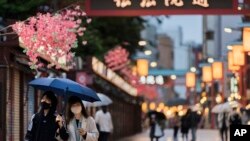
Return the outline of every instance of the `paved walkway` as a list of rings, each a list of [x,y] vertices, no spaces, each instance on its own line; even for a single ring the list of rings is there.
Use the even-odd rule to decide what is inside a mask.
[[[197,140],[195,141],[220,141],[220,138],[218,130],[198,130],[197,133]],[[142,133],[131,137],[125,138],[118,141],[150,141],[149,135],[149,131],[147,131]],[[170,130],[165,130],[165,136],[160,139],[159,141],[174,141],[172,135],[173,137],[173,130],[172,130],[168,129]],[[178,134],[178,140],[176,141],[183,141],[181,137],[181,134]],[[189,130],[189,141],[191,140],[191,134]]]

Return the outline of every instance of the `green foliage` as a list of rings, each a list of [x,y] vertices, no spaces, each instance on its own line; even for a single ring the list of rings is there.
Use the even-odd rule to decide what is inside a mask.
[[[91,55],[96,56],[101,59],[102,59],[105,53],[109,50],[113,48],[117,45],[121,45],[125,48],[131,53],[129,54],[133,54],[137,48],[138,41],[140,40],[140,32],[143,28],[143,24],[144,22],[141,18],[137,17],[101,17],[96,18],[93,18],[91,24],[87,26],[87,32],[86,30],[85,35],[83,38],[89,42],[86,46],[79,45],[79,47],[75,50],[77,56],[86,56]]]
[[[47,1],[48,0],[0,0],[0,16],[8,18],[25,18],[34,13],[31,12],[34,11],[35,11],[37,7]]]

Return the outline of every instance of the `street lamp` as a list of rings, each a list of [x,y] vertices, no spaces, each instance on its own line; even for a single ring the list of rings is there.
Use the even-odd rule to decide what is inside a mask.
[[[232,31],[232,28],[224,28],[224,31],[227,33],[232,33],[233,29]]]
[[[151,55],[152,53],[152,51],[150,50],[145,50],[144,53],[146,55]]]
[[[142,40],[138,42],[138,45],[141,46],[146,46],[147,45],[147,41]]]
[[[151,62],[150,65],[152,67],[157,67],[157,62]]]
[[[208,58],[208,63],[213,63],[214,61],[214,59],[212,58]]]
[[[196,72],[196,68],[195,67],[191,67],[190,70],[192,72]]]
[[[173,80],[174,80],[178,77],[176,75],[172,75],[169,77]]]

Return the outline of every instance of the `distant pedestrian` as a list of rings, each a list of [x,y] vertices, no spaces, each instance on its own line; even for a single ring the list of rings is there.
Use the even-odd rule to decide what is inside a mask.
[[[191,125],[190,125],[192,136],[192,140],[190,141],[196,141],[196,135],[198,126],[200,122],[201,116],[196,112],[191,112],[190,117],[189,117]]]
[[[249,120],[249,118],[246,111],[244,109],[242,112],[242,123],[243,125],[247,125],[247,124]]]
[[[237,112],[237,107],[234,107],[232,113],[231,111],[229,122],[230,122],[230,126],[233,125],[241,125],[242,123],[242,121],[240,113]]]
[[[173,136],[176,141],[178,133],[178,132],[180,125],[180,118],[178,112],[176,112],[174,117],[173,118],[173,122],[172,120],[174,131],[174,132]]]
[[[59,115],[55,115],[55,113],[57,105],[57,99],[55,95],[52,91],[46,91],[43,95],[41,99],[41,107],[38,113],[37,113],[33,115],[26,134],[25,139],[27,141],[56,141],[57,139],[55,138],[56,134],[62,139],[66,140],[68,137],[66,130],[63,125],[62,117]]]
[[[108,139],[110,135],[113,131],[113,125],[112,118],[110,112],[108,112],[107,107],[108,106],[102,106],[102,109],[96,112],[95,119],[96,122],[99,130],[100,134],[98,141],[108,141]]]
[[[165,126],[161,124],[163,124],[162,121],[158,120],[157,119],[156,115],[154,114],[153,113],[150,117],[150,140],[153,141],[154,141],[155,138],[156,140],[156,141],[160,140],[158,139],[164,136],[163,127]]]
[[[191,110],[192,109],[188,109],[186,113],[181,119],[181,130],[183,141],[186,139],[186,141],[188,141],[188,132],[191,126],[190,120]]]
[[[229,122],[229,118],[228,113],[224,112],[222,114],[221,112],[218,116],[218,125],[222,141],[227,141],[228,139],[228,134]]]
[[[84,106],[81,99],[79,97],[75,96],[71,96],[68,101],[67,106],[67,128],[69,136],[68,140],[66,141],[98,141],[99,134],[97,129],[95,121],[92,117],[88,115]]]

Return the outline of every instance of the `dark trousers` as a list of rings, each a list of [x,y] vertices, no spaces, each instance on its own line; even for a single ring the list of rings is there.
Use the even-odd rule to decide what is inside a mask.
[[[227,127],[224,127],[220,128],[220,133],[222,141],[227,141],[228,139],[228,128]]]
[[[109,132],[101,132],[100,130],[99,135],[98,141],[108,141],[108,138],[110,134]]]
[[[177,136],[179,128],[178,126],[174,126],[174,135],[173,135],[176,140]]]
[[[156,141],[160,140],[159,139],[159,137],[155,137]],[[151,141],[154,141],[154,139],[155,138],[151,137]]]

